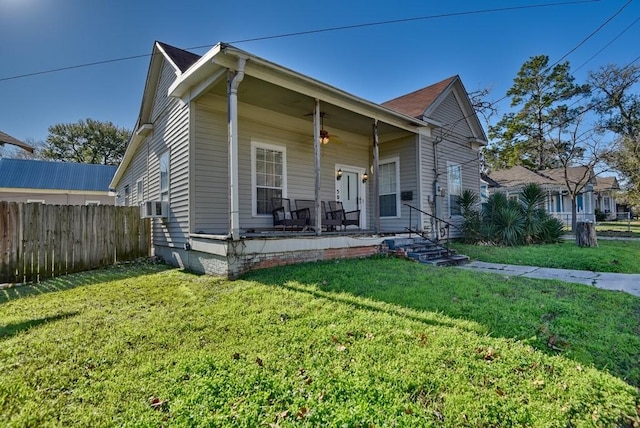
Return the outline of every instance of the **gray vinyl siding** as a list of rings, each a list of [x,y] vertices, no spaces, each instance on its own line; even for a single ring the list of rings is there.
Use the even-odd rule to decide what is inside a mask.
[[[381,161],[390,158],[399,157],[400,187],[400,192],[409,191],[413,192],[413,200],[409,201],[400,201],[400,207],[399,216],[395,218],[381,217],[380,222],[382,231],[396,232],[405,230],[409,225],[409,208],[403,205],[406,203],[417,207],[419,201],[418,188],[418,181],[417,142],[417,135],[408,137],[380,144],[379,155]],[[373,189],[370,190],[372,195]]]
[[[166,220],[154,219],[152,223],[152,241],[156,245],[182,246],[188,239],[188,140],[189,112],[188,105],[177,99],[167,97],[169,87],[176,77],[174,68],[164,60],[155,95],[152,111],[151,121],[153,125],[153,132],[140,145],[118,184],[117,191],[117,205],[124,205],[124,187],[127,183],[131,188],[130,205],[139,203],[137,194],[136,183],[139,178],[144,178],[144,200],[160,200],[159,175],[159,157],[169,149],[170,155],[169,216]]]
[[[226,111],[222,109],[226,100],[220,99],[217,109],[197,103],[195,107],[193,122],[195,127],[194,138],[194,175],[193,206],[195,210],[193,218],[194,224],[191,231],[196,233],[219,234],[223,235],[229,233],[229,202],[228,153]]]
[[[147,142],[143,142],[138,148],[125,172],[120,180],[116,189],[116,205],[123,206],[125,203],[124,188],[126,184],[130,186],[129,206],[135,206],[140,204],[144,200],[153,199],[149,197],[147,169]],[[139,178],[143,178],[144,194],[138,196],[136,183]]]
[[[455,134],[467,136],[473,136],[473,134],[462,110],[453,92],[451,92],[446,97],[438,106],[438,107],[429,117],[443,124],[442,131],[446,134]]]

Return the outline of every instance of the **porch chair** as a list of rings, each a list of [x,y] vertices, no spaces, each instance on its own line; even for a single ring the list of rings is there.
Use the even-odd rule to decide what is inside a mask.
[[[321,205],[321,227],[324,228],[328,231],[335,230],[336,226],[341,226],[342,222],[333,218],[327,211],[326,202],[322,200]],[[296,199],[295,202],[296,209],[299,210],[308,209],[310,215],[308,224],[311,228],[315,228],[315,200],[308,200]]]
[[[329,213],[334,219],[339,220],[342,225],[346,230],[347,226],[354,225],[360,229],[360,210],[346,211],[344,210],[342,202],[336,201],[328,201],[330,212]]]
[[[305,229],[309,224],[310,213],[308,209],[301,209],[291,210],[291,204],[289,199],[285,198],[272,198],[272,207],[273,225],[274,227],[281,226],[285,231],[288,227]]]

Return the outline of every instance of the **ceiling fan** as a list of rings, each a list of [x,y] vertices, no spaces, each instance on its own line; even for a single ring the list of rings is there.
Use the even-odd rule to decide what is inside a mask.
[[[323,112],[320,112],[320,143],[324,146],[330,142],[341,144],[342,140],[338,136],[331,134],[326,130],[324,128],[324,119],[327,113]],[[306,116],[313,116],[313,112],[305,115]]]

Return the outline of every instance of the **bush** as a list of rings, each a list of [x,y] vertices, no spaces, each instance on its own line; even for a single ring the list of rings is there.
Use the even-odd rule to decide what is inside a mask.
[[[595,211],[595,217],[597,222],[601,222],[606,220],[607,218],[607,214],[596,208]]]
[[[538,185],[533,183],[526,186],[522,191],[518,200],[508,199],[504,193],[493,193],[482,206],[481,212],[477,209],[478,203],[478,196],[473,192],[465,190],[462,195],[460,203],[464,220],[463,227],[464,238],[465,242],[472,243],[482,241],[500,245],[507,245],[511,246],[538,243],[547,243],[558,242],[563,233],[563,224],[544,210],[545,194]]]

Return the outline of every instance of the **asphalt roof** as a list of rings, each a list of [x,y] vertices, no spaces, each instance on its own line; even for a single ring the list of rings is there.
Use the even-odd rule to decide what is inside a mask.
[[[7,144],[9,144],[17,146],[22,148],[27,151],[33,153],[34,151],[33,147],[1,131],[0,132],[0,145]]]
[[[157,42],[180,70],[183,73],[200,58],[200,55],[195,54],[159,41]]]
[[[90,191],[101,191],[108,192],[110,182],[114,175],[117,167],[109,165],[87,164],[18,159],[0,158],[0,188],[22,188]]]
[[[439,82],[407,94],[382,103],[383,106],[405,114],[412,117],[421,118],[423,114],[426,110],[458,76],[456,75],[443,80]]]

